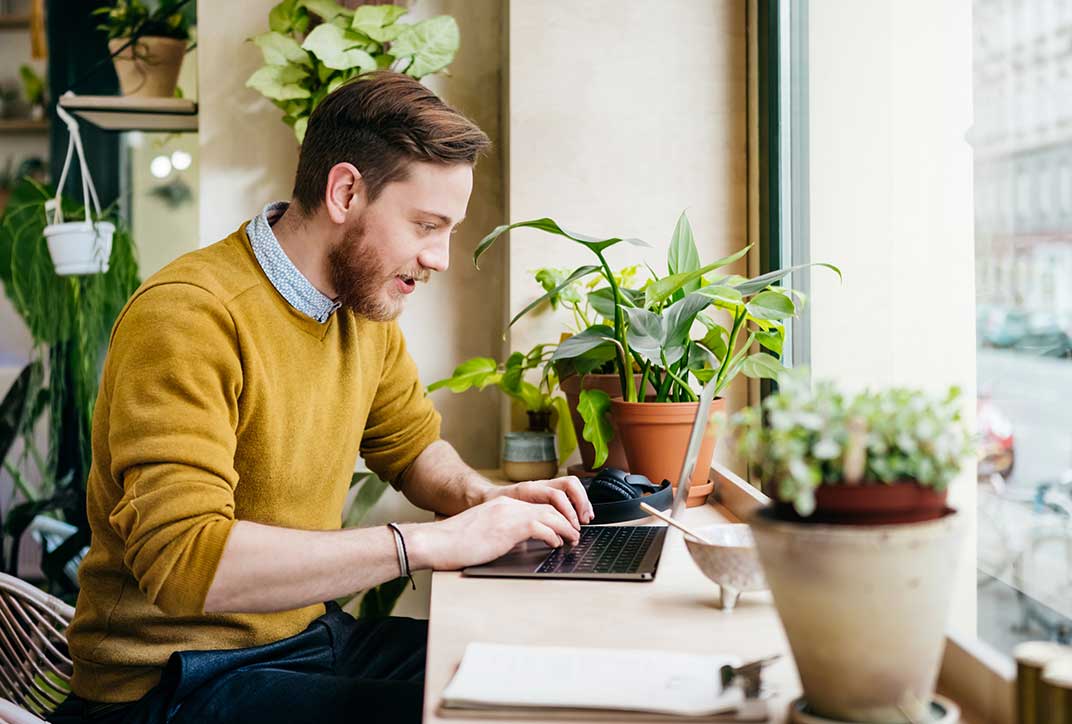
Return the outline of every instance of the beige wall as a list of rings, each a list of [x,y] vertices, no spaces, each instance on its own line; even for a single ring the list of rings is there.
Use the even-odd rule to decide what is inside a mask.
[[[737,0],[698,2],[691,0],[588,0],[584,2],[513,0],[509,8],[508,207],[511,221],[550,216],[568,228],[594,235],[642,237],[656,248],[645,250],[619,245],[606,253],[612,267],[647,261],[659,274],[666,274],[666,249],[679,214],[687,208],[702,259],[709,262],[747,243],[747,56],[745,3]],[[532,271],[543,266],[575,267],[595,259],[581,246],[531,230],[514,231],[509,254],[508,307],[514,313],[543,292],[532,279]],[[540,341],[557,341],[565,318],[549,313],[519,321],[511,336],[513,349],[526,349]],[[743,384],[729,394],[734,405],[743,401]],[[735,271],[744,273],[743,261]]]
[[[810,3],[810,230],[812,259],[836,262],[844,271],[844,285],[822,272],[812,274],[812,373],[854,387],[902,384],[938,390],[954,383],[964,389],[966,413],[974,417],[975,363],[973,226],[970,149],[964,137],[972,123],[971,84],[971,0],[909,0],[893,3],[882,0],[826,0]],[[968,473],[954,484],[951,494],[955,505],[970,519],[952,626],[959,631],[975,633],[974,475]]]

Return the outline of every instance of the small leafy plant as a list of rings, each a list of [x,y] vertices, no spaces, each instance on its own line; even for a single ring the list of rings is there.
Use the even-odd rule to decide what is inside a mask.
[[[565,397],[553,394],[557,387],[557,377],[553,367],[548,363],[556,345],[538,344],[527,353],[513,352],[503,364],[489,357],[477,357],[466,361],[455,368],[451,377],[434,382],[428,386],[429,393],[444,387],[458,394],[474,387],[480,391],[491,385],[495,385],[504,393],[521,404],[528,413],[555,415],[554,423],[560,459],[566,459],[576,447],[576,438]],[[539,380],[534,384],[524,378],[531,371],[540,371]]]
[[[136,37],[161,37],[188,40],[190,36],[191,15],[193,6],[189,4],[190,10],[183,6],[182,0],[158,0],[152,8],[141,0],[115,0],[114,5],[98,8],[91,14],[103,16],[103,22],[96,28],[106,32],[109,40]]]
[[[945,490],[974,451],[963,417],[960,390],[954,387],[943,395],[932,395],[916,389],[896,388],[845,395],[827,380],[811,385],[804,371],[796,370],[780,374],[778,392],[768,395],[761,405],[743,409],[731,418],[740,453],[751,462],[754,471],[774,498],[792,504],[799,515],[810,516],[815,510],[815,490],[821,485],[889,484],[908,480],[939,491]]]
[[[485,237],[474,252],[475,265],[500,235],[515,228],[531,228],[566,238],[589,249],[599,263],[576,268],[545,293],[514,316],[510,325],[546,300],[555,298],[583,278],[599,275],[607,286],[588,292],[586,301],[600,318],[559,344],[552,357],[562,376],[573,373],[586,374],[611,359],[627,402],[638,402],[650,383],[655,390],[654,402],[696,402],[692,379],[703,385],[714,378],[718,395],[737,375],[774,379],[783,368],[779,360],[785,336],[784,320],[795,317],[804,301],[802,294],[776,284],[792,272],[812,265],[800,265],[750,278],[716,272],[744,258],[750,246],[708,264],[702,264],[687,215],[682,213],[675,227],[666,258],[667,275],[660,277],[655,273],[641,288],[630,288],[612,271],[604,252],[622,242],[650,248],[648,243],[635,238],[615,237],[600,238],[567,230],[548,217],[498,227]],[[598,390],[583,390],[579,410],[586,421],[582,435],[597,448],[596,465],[604,463],[611,427],[603,418],[611,406],[607,394]],[[702,327],[703,335],[694,336],[693,327]],[[830,264],[818,264],[830,268],[840,276],[840,271]],[[634,372],[642,375],[639,386],[635,383]],[[752,351],[756,342],[763,350]]]
[[[451,16],[438,16],[415,23],[399,22],[409,10],[395,5],[365,5],[351,11],[332,0],[284,0],[269,12],[269,31],[251,39],[262,51],[265,64],[248,79],[246,86],[258,91],[284,112],[284,122],[292,127],[299,143],[303,140],[309,117],[322,99],[345,83],[365,73],[388,68],[419,79],[444,70],[453,60],[459,46],[460,36],[457,24]],[[318,16],[323,22],[309,30],[312,15]]]

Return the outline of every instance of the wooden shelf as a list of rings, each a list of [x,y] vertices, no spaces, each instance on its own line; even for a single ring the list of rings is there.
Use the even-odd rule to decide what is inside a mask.
[[[18,119],[0,119],[0,133],[47,133],[50,127],[48,120]]]
[[[107,131],[123,131],[138,130],[150,132],[196,132],[198,127],[197,105],[193,100],[174,98],[142,98],[136,97],[63,95],[58,102],[62,107],[89,123]]]
[[[14,29],[29,28],[31,20],[29,15],[0,15],[0,29]]]

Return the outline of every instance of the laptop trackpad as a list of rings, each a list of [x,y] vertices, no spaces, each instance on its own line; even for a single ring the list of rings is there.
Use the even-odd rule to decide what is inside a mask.
[[[509,571],[521,572],[523,571],[534,572],[554,549],[542,541],[534,540],[529,540],[518,544],[506,554],[500,558],[483,565],[469,568],[466,572],[477,570],[495,570],[504,572]]]

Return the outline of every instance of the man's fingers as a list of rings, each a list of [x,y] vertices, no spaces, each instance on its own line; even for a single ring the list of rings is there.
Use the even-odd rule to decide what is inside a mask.
[[[552,547],[557,548],[563,545],[563,539],[549,526],[538,520],[533,521],[529,531],[530,537],[541,541]]]
[[[564,476],[566,477],[556,479],[553,484],[560,485],[569,499],[584,523],[589,523],[594,517],[594,510],[583,486],[579,479],[575,476]]]
[[[539,517],[540,521],[554,530],[563,540],[568,541],[572,544],[579,542],[580,537],[579,530],[575,527],[554,507],[550,505],[540,505],[541,513]]]
[[[577,511],[571,501],[563,491],[547,485],[539,485],[537,495],[542,499],[534,502],[542,502],[551,505],[567,519],[573,527],[579,529],[580,523]]]

